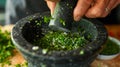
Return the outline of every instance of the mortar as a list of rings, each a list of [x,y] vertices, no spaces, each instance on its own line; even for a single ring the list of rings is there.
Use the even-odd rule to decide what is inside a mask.
[[[16,47],[27,61],[28,63],[28,67],[89,67],[90,65],[95,59],[102,49],[103,46],[107,39],[107,33],[106,29],[103,24],[95,19],[82,18],[80,21],[76,22],[73,20],[72,15],[72,11],[71,11],[67,13],[62,9],[68,8],[66,7],[61,9],[57,7],[64,7],[64,6],[60,4],[66,4],[72,2],[71,0],[67,0],[63,1],[61,0],[58,4],[56,8],[55,12],[53,15],[54,19],[53,19],[49,22],[54,22],[55,20],[55,24],[57,22],[54,27],[54,25],[48,26],[51,24],[47,23],[44,23],[44,16],[48,16],[48,14],[35,14],[24,18],[18,21],[15,25],[12,30],[11,37],[13,42]],[[57,24],[60,26],[70,30],[70,31],[74,33],[75,32],[82,32],[77,30],[79,27],[85,30],[87,32],[82,36],[85,36],[89,34],[91,35],[90,42],[91,43],[87,43],[84,47],[71,50],[65,51],[51,51],[50,53],[46,53],[42,50],[45,50],[41,48],[32,44],[33,41],[36,40],[37,40],[44,36],[42,33],[44,33],[49,30],[57,30]],[[63,26],[61,23],[60,25],[58,20],[61,18],[63,18],[66,22],[70,22]],[[36,24],[36,21],[39,21],[43,23],[41,24]],[[83,54],[79,54],[82,52],[83,52]],[[77,2],[73,2],[74,4]],[[72,5],[73,7],[75,6],[73,5]],[[63,12],[60,11],[63,10]],[[71,2],[68,2],[69,1]],[[70,8],[71,10],[71,7]],[[73,11],[73,8],[72,9]]]

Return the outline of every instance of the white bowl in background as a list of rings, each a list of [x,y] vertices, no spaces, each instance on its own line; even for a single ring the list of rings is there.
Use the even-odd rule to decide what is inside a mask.
[[[97,59],[104,60],[109,60],[113,59],[119,55],[120,55],[120,53],[112,55],[100,55],[100,53],[97,57]],[[120,48],[120,41],[117,39],[113,37],[109,36],[108,38],[112,41],[113,41],[117,44],[118,44]]]

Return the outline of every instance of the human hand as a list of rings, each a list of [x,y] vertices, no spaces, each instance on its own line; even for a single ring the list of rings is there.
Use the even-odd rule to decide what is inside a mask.
[[[120,4],[120,0],[78,0],[76,7],[74,9],[73,13],[74,19],[75,21],[79,21],[83,15],[84,16],[85,16],[89,18],[95,18],[102,17],[106,17],[111,11],[113,9],[119,4]],[[54,12],[54,9],[56,5],[59,0],[46,0],[48,7],[50,8],[51,14]]]

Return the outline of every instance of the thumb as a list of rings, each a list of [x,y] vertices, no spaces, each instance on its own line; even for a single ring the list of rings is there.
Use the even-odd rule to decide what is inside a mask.
[[[48,1],[46,1],[47,5],[51,12],[51,14],[53,14],[56,4],[56,2]]]

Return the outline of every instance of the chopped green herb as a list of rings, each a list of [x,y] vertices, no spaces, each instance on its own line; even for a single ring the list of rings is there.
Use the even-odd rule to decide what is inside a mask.
[[[50,20],[53,19],[52,17],[44,16],[44,23],[49,23]]]
[[[60,18],[60,22],[64,27],[65,25],[65,20],[61,19]]]
[[[120,52],[120,48],[119,45],[118,45],[114,42],[112,40],[108,40],[105,46],[100,54],[105,55],[109,55],[116,54]]]
[[[22,67],[21,64],[17,64],[14,66],[18,67]]]
[[[14,46],[11,41],[10,34],[10,32],[7,32],[7,31],[3,33],[0,28],[0,63],[4,64],[3,65],[8,63],[9,61],[7,59],[11,56],[13,55]],[[9,64],[10,64],[11,63],[9,63]]]
[[[32,19],[32,17],[29,17],[31,18],[27,19],[31,21]]]
[[[80,55],[83,55],[84,53],[84,51],[82,49],[80,52]]]
[[[28,67],[28,63],[26,62],[23,64],[16,64],[15,67]]]
[[[48,50],[47,49],[43,49],[42,52],[44,54],[46,54]]]
[[[28,67],[28,63],[26,61],[23,65],[22,63],[22,66],[27,67]]]
[[[35,20],[35,24],[36,23],[39,21]]]
[[[45,35],[45,36],[40,39],[39,40],[34,42],[34,45],[36,45],[44,49],[45,49],[49,49],[46,51],[50,50],[59,50],[57,51],[62,50],[72,50],[77,48],[82,47],[87,43],[90,42],[83,37],[85,36],[80,36],[80,33],[73,33],[75,34],[71,33],[61,32],[56,32],[50,31],[46,34]],[[47,52],[44,50],[43,53],[45,53]],[[83,51],[82,53],[84,53]]]
[[[101,67],[101,64],[99,62],[98,67]]]
[[[36,23],[36,25],[41,26],[41,23]]]

